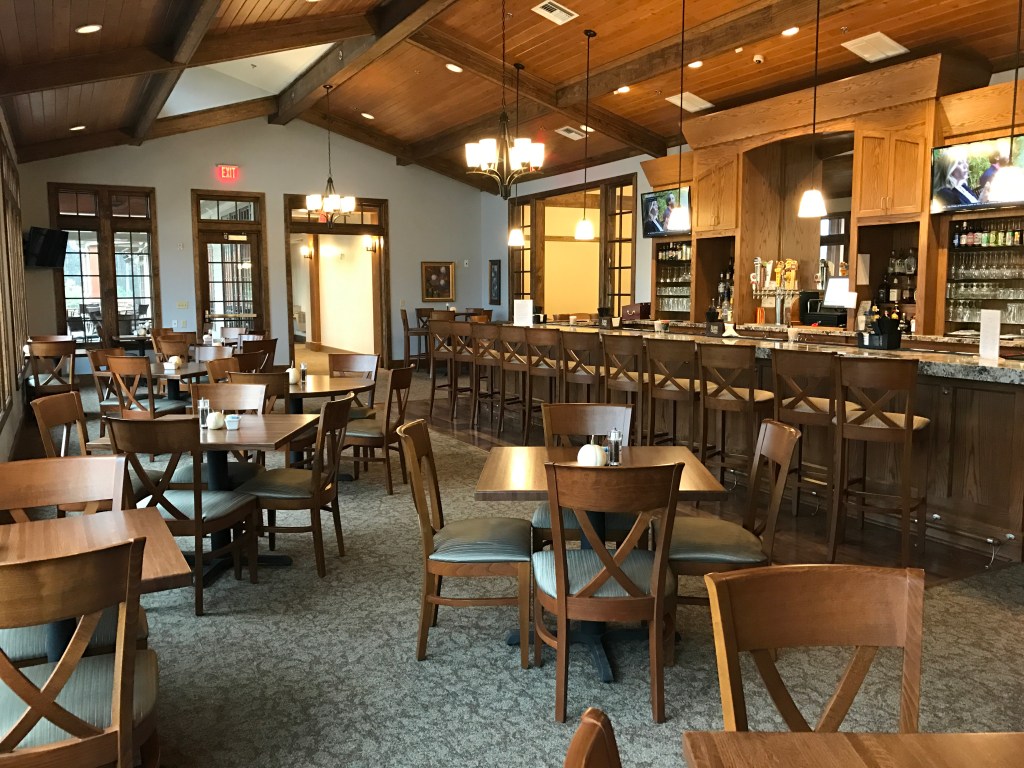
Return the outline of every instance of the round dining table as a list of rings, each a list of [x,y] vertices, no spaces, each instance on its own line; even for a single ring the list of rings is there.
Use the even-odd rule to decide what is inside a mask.
[[[375,386],[375,382],[362,376],[356,377],[338,377],[322,374],[308,374],[304,382],[290,385],[286,405],[287,412],[293,414],[301,414],[303,410],[303,402],[306,398],[342,396],[351,392],[357,394],[361,392],[372,391]],[[289,462],[294,465],[302,461],[302,452],[293,450],[289,455]],[[349,476],[343,474],[342,479],[349,480]]]

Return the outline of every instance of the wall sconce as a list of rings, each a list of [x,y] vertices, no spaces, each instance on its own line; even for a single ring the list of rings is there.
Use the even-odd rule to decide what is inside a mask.
[[[378,238],[372,235],[365,235],[363,239],[363,243],[366,251],[372,253],[376,253],[378,249]]]
[[[310,260],[312,259],[312,251],[308,245],[302,245],[300,248],[300,253],[302,258]]]

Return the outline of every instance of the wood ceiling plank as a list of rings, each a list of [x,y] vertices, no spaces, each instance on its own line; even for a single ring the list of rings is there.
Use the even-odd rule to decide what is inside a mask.
[[[591,105],[589,116],[585,118],[585,107],[579,104],[563,105],[557,104],[555,86],[525,71],[520,74],[520,92],[522,97],[540,103],[581,123],[586,119],[592,128],[616,140],[653,156],[661,156],[667,152],[664,139],[643,127],[628,121],[604,109]],[[514,81],[514,69],[508,64],[502,70],[502,62],[478,49],[471,48],[462,42],[439,30],[428,28],[418,32],[410,38],[410,42],[447,60],[455,62],[469,71],[499,84]]]
[[[98,81],[116,79],[159,72],[176,67],[173,63],[144,47],[128,49],[80,57],[70,60],[63,60],[8,69],[0,73],[0,95],[9,95],[64,87]]]
[[[397,0],[376,9],[371,20],[376,30],[376,40],[359,53],[342,58],[338,56],[338,46],[333,47],[305,73],[290,84],[279,96],[279,109],[271,121],[277,124],[285,124],[320,101],[322,86],[326,84],[340,85],[364,70],[375,61],[399,45],[411,35],[452,5],[457,0]]]
[[[17,149],[18,163],[26,163],[46,159],[132,143],[133,138],[127,131],[113,130],[23,145]]]
[[[496,135],[500,115],[500,111],[461,125],[444,132],[416,142],[409,146],[413,157],[421,159],[445,153],[458,148],[483,136]],[[520,104],[518,119],[523,124],[549,113],[550,109],[546,105],[528,101]],[[513,108],[510,112],[510,130],[515,132],[515,117]]]
[[[333,42],[353,37],[372,34],[370,23],[364,15],[343,15],[334,17],[310,16],[240,28],[231,31],[207,35],[190,61],[192,67]]]

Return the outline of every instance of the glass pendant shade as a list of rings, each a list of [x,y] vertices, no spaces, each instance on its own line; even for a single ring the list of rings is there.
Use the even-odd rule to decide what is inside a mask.
[[[525,242],[524,235],[522,229],[518,227],[515,227],[510,230],[508,238],[508,247],[525,247]]]
[[[306,209],[310,211],[320,211],[323,201],[323,195],[317,194],[306,195]]]
[[[674,232],[688,232],[691,228],[691,219],[688,205],[679,204],[672,209],[667,222],[667,230]]]
[[[827,214],[824,198],[821,191],[815,188],[812,188],[805,191],[800,200],[798,211],[798,217],[803,218],[824,218]]]
[[[356,205],[356,200],[354,196],[345,196],[340,198],[340,207],[339,209],[341,213],[351,213],[355,211]]]
[[[594,228],[592,222],[588,219],[584,217],[578,221],[575,230],[574,239],[578,241],[589,241],[594,239]]]

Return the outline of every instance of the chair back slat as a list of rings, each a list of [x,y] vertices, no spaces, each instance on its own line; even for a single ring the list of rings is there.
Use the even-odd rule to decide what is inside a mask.
[[[29,349],[29,365],[33,381],[33,390],[38,393],[50,394],[71,391],[74,387],[76,342],[72,340],[63,341],[30,341],[28,345]]]
[[[377,379],[377,372],[380,367],[380,355],[363,353],[329,353],[328,358],[328,368],[330,376],[341,377],[365,378],[376,383]],[[366,405],[373,407],[375,400],[375,390],[369,390],[365,395],[367,399]],[[353,404],[359,406],[363,405],[361,398],[357,395]]]
[[[836,414],[834,390],[836,355],[830,352],[804,351],[777,349],[772,354],[773,388],[775,395],[775,419],[791,423],[829,426]]]
[[[79,392],[68,392],[48,396],[34,400],[31,403],[46,456],[50,458],[70,456],[72,434],[78,440],[78,455],[85,455],[88,438],[86,420]],[[61,432],[59,443],[54,441],[53,431],[60,428]]]
[[[623,446],[628,445],[632,415],[632,411],[630,405],[614,404],[564,403],[556,404],[546,403],[542,405],[545,446],[551,448],[589,442],[592,437],[606,437],[612,427],[617,428],[622,435]]]
[[[610,721],[603,711],[592,706],[585,711],[569,746],[564,763],[564,768],[622,768],[615,735]]]
[[[227,371],[229,383],[260,385],[264,386],[265,390],[263,413],[271,413],[279,399],[283,400],[288,397],[290,386],[287,372],[251,373],[246,373],[235,371]]]
[[[546,328],[526,328],[527,363],[530,375],[542,375],[550,377],[560,377],[562,352],[561,345],[561,334],[559,330]]]
[[[499,367],[501,360],[499,337],[500,326],[489,323],[474,323],[471,328],[471,336],[473,347],[473,363],[479,366]]]
[[[87,350],[98,402],[110,399],[116,399],[112,377],[109,372],[107,361],[108,356],[126,356],[126,350],[122,347],[113,347],[109,348],[100,348]]]
[[[501,354],[501,367],[503,371],[526,371],[528,367],[528,356],[526,336],[526,331],[525,327],[504,325],[499,328],[499,339]]]
[[[155,418],[155,397],[151,367],[148,358],[133,356],[108,356],[107,361],[114,385],[114,390],[119,403],[122,418],[149,419]]]
[[[801,433],[793,427],[774,420],[766,419],[760,427],[748,483],[746,509],[743,521],[743,527],[761,537],[763,550],[770,564],[772,560],[775,531],[788,477]],[[768,501],[763,521],[759,519],[759,494],[762,486],[767,486]]]
[[[648,338],[646,342],[646,370],[649,375],[649,391],[652,396],[665,398],[680,397],[692,397],[696,391],[699,378],[696,343],[688,340],[671,341],[673,340]]]
[[[638,336],[620,336],[609,334],[601,334],[601,342],[603,350],[603,370],[606,388],[636,392],[641,392],[645,378],[644,373],[644,339]]]
[[[328,503],[327,494],[329,489],[336,489],[340,463],[344,446],[350,408],[354,400],[354,395],[350,393],[335,400],[322,403],[317,430],[316,445],[312,465],[312,475],[314,479],[313,496],[314,509],[318,509]]]
[[[222,358],[212,359],[206,362],[207,376],[210,383],[224,382],[228,380],[232,372],[240,372],[241,370],[238,358],[235,355]]]
[[[469,322],[454,322],[450,324],[451,335],[452,359],[457,363],[472,363],[473,357],[472,324]]]
[[[431,360],[450,360],[453,353],[451,330],[452,321],[448,320],[440,320],[431,318],[428,322],[431,350]]]
[[[245,372],[262,372],[266,356],[261,352],[236,352],[232,358],[238,363],[238,370]]]
[[[415,365],[403,368],[389,369],[383,369],[378,372],[378,380],[382,394],[386,393],[387,398],[382,431],[386,438],[391,438],[397,434],[397,430],[405,421],[405,415],[409,397],[413,373]]]
[[[101,507],[121,511],[125,480],[125,457],[109,456],[79,456],[38,459],[0,463],[0,510],[10,512],[16,510],[23,511],[30,508],[53,506],[85,505],[85,512],[95,512]]]
[[[730,405],[743,407],[754,402],[756,347],[746,345],[730,346],[719,344],[698,344],[698,355],[701,385],[701,396],[705,404],[728,409]]]
[[[208,362],[233,357],[234,351],[231,346],[197,345],[195,349],[195,362]]]
[[[273,364],[277,346],[277,338],[267,339],[262,338],[256,339],[248,339],[243,336],[240,340],[240,348],[239,353],[244,354],[255,353],[260,355],[260,362],[257,371],[260,372],[268,371]]]
[[[420,419],[400,426],[398,432],[409,477],[409,482],[419,523],[424,558],[428,558],[433,551],[433,535],[444,526],[444,517],[435,462],[427,424],[424,420]]]
[[[221,411],[227,413],[262,413],[265,405],[266,393],[266,388],[265,384],[249,383],[206,383],[193,385],[193,395],[195,399],[209,399],[211,411]]]

